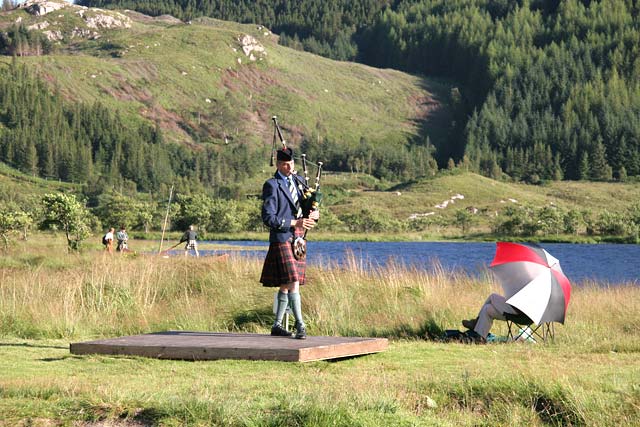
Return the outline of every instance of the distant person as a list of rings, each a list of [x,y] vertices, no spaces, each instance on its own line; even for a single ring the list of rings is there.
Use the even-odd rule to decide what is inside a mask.
[[[124,226],[121,226],[119,231],[116,233],[116,237],[117,241],[116,251],[123,253],[123,252],[127,252],[129,251],[128,246],[128,235]]]
[[[306,339],[306,329],[302,316],[299,286],[304,285],[305,281],[306,258],[296,259],[293,254],[292,243],[295,237],[303,234],[305,229],[310,229],[315,226],[315,222],[319,217],[319,211],[313,211],[308,218],[302,218],[300,203],[302,194],[296,182],[303,178],[293,176],[294,163],[292,150],[288,147],[277,151],[276,174],[264,183],[262,193],[262,221],[270,229],[269,242],[269,248],[264,263],[260,281],[265,287],[279,287],[275,320],[271,329],[271,335],[288,337],[293,335],[282,326],[282,321],[287,308],[290,304],[294,315],[296,332],[295,339]]]
[[[188,256],[190,250],[194,250],[196,257],[200,257],[199,256],[197,241],[198,235],[194,228],[192,224],[185,232],[181,238],[180,243],[187,242],[185,249],[185,257]]]
[[[111,254],[113,253],[113,249],[114,233],[115,230],[112,226],[103,238],[103,243],[105,247],[105,251]]]
[[[506,320],[504,314],[518,314],[518,311],[512,306],[507,303],[505,297],[496,293],[492,293],[487,299],[481,308],[478,315],[475,319],[465,320],[462,321],[462,325],[466,328],[473,331],[477,334],[477,341],[481,342],[485,342],[491,328],[494,320]]]

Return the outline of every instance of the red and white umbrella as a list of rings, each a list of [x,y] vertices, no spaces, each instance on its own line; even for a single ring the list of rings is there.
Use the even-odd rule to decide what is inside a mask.
[[[490,266],[503,288],[507,303],[523,312],[535,323],[554,322],[564,323],[565,316],[571,293],[571,285],[561,268],[558,260],[537,244],[523,243],[498,242],[495,256]]]

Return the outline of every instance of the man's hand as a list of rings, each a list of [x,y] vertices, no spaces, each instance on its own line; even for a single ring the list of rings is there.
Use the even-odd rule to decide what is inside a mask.
[[[294,226],[294,227],[299,228],[303,228],[307,230],[312,229],[316,224],[314,219],[310,218],[301,218],[297,220],[296,219]]]
[[[319,219],[319,210],[312,210],[309,215],[309,219],[316,221]]]

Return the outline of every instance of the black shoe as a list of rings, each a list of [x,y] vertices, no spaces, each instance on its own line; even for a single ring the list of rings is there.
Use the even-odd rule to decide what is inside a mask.
[[[486,339],[474,331],[470,330],[465,333],[467,337],[469,343],[474,344],[486,344]]]
[[[477,323],[477,318],[469,320],[462,320],[462,325],[466,328],[470,330],[473,330],[475,327]]]
[[[275,336],[288,337],[292,336],[292,333],[283,328],[280,324],[277,324],[271,327],[271,336]]]
[[[302,324],[300,324],[296,323],[296,331],[295,338],[298,339],[306,339],[307,336],[305,326]]]

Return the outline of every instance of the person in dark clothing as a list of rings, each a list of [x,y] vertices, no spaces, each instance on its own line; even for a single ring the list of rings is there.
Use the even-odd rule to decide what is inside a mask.
[[[299,287],[305,283],[306,258],[300,259],[295,259],[292,248],[292,241],[303,234],[305,229],[310,229],[314,227],[319,216],[319,211],[313,211],[308,218],[302,218],[300,202],[303,195],[299,183],[302,178],[293,175],[294,166],[293,153],[289,147],[277,151],[276,174],[264,183],[262,194],[262,221],[270,230],[269,240],[270,244],[265,260],[260,280],[264,287],[279,287],[275,320],[271,330],[271,336],[292,336],[291,332],[282,327],[282,321],[287,308],[291,304],[295,320],[296,333],[295,338],[302,339],[306,338],[306,330],[302,315]]]
[[[187,242],[185,249],[185,257],[188,256],[190,250],[194,250],[196,257],[200,257],[199,256],[197,241],[198,235],[194,228],[192,224],[185,232],[181,238],[180,243]]]

